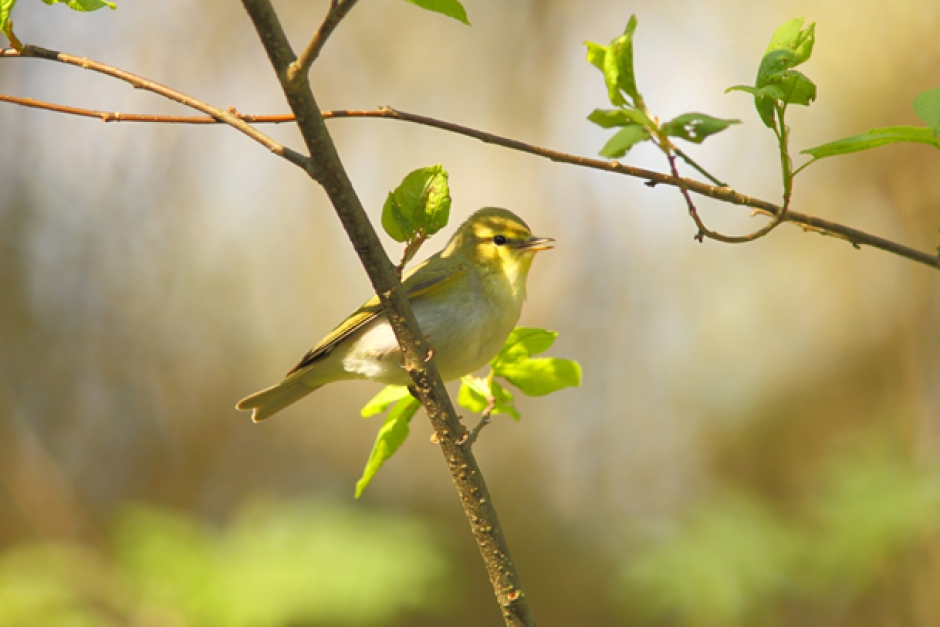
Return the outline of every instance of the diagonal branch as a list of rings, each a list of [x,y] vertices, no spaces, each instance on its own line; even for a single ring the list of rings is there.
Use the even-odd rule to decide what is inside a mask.
[[[286,76],[287,83],[293,84],[305,80],[310,69],[328,39],[339,23],[354,6],[358,0],[331,0],[330,9],[326,17],[305,50],[301,54],[299,58],[288,66]]]
[[[463,446],[465,430],[459,421],[433,360],[427,358],[431,350],[419,328],[391,261],[385,253],[342,164],[307,80],[289,81],[288,70],[296,60],[279,20],[269,0],[243,0],[243,4],[257,31],[277,75],[311,156],[312,166],[307,169],[308,174],[323,186],[358,254],[380,299],[403,352],[405,366],[433,425],[472,530],[482,555],[506,624],[512,626],[535,625],[516,572],[488,490],[469,446]]]

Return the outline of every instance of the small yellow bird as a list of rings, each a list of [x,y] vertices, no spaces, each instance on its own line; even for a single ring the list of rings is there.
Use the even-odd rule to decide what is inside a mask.
[[[457,379],[482,367],[499,352],[519,318],[526,293],[526,278],[536,252],[552,248],[554,239],[533,237],[528,226],[512,212],[498,208],[485,208],[476,212],[460,226],[443,250],[405,274],[403,285],[420,327],[434,349],[433,355],[442,378],[446,381]],[[359,308],[305,355],[280,383],[242,399],[235,407],[240,410],[251,410],[253,422],[263,420],[324,385],[339,380],[366,379],[393,385],[409,385],[412,379],[401,365],[401,351],[377,295]]]

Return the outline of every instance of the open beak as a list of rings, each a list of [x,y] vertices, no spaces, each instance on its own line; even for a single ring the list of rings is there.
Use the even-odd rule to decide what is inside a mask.
[[[518,249],[535,252],[552,249],[554,246],[554,238],[547,238],[531,237],[518,245]]]

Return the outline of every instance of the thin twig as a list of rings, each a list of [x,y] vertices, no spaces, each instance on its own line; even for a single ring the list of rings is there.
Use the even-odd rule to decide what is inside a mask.
[[[673,176],[682,182],[678,186],[698,230],[694,238],[701,243],[704,237],[725,243],[735,244],[753,241],[766,235],[786,219],[788,212],[786,206],[774,213],[771,220],[761,228],[749,234],[741,236],[728,236],[708,228],[702,220],[688,192],[688,188],[685,184],[686,179],[679,176],[675,161],[675,155],[667,153],[667,156]]]
[[[117,112],[113,112],[75,107],[42,101],[26,97],[17,97],[0,94],[0,101],[23,106],[83,117],[95,118],[104,122],[134,122],[157,123],[190,124],[217,124],[225,122],[210,116],[136,114]],[[249,124],[270,123],[283,123],[294,122],[295,118],[292,114],[274,115],[257,115],[243,114],[237,111],[232,106],[226,110],[240,120]]]
[[[330,8],[326,17],[306,48],[301,54],[299,58],[288,66],[286,79],[289,84],[294,84],[299,80],[305,80],[313,63],[319,55],[327,40],[340,22],[356,4],[357,0],[331,0]]]
[[[721,181],[712,175],[680,149],[673,145],[673,150],[675,154],[714,184],[720,187],[728,187],[728,184]]]
[[[467,446],[471,446],[475,443],[484,427],[491,423],[491,417],[495,407],[495,398],[491,397],[488,400],[488,405],[481,414],[481,419],[473,430],[471,431],[467,440]]]
[[[13,49],[0,49],[0,58],[38,58],[75,66],[94,71],[126,82],[136,88],[152,92],[204,113],[223,123],[228,124],[264,146],[273,153],[286,159],[305,169],[310,165],[310,159],[282,145],[245,122],[229,111],[219,109],[176,90],[129,72],[85,58],[76,56],[31,45],[26,45],[21,52]]]

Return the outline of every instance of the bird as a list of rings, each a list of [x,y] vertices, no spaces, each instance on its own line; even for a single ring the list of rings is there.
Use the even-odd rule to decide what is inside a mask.
[[[430,352],[444,381],[455,380],[484,366],[500,351],[519,318],[526,295],[526,281],[535,253],[553,248],[555,239],[534,236],[525,222],[508,209],[489,207],[474,212],[456,231],[442,250],[403,275],[402,285],[420,327],[432,348]],[[374,296],[349,316],[304,356],[280,383],[245,397],[237,403],[236,410],[251,411],[253,422],[260,422],[327,384],[343,380],[366,379],[390,385],[411,385],[410,375],[402,366],[401,350],[378,297]]]

